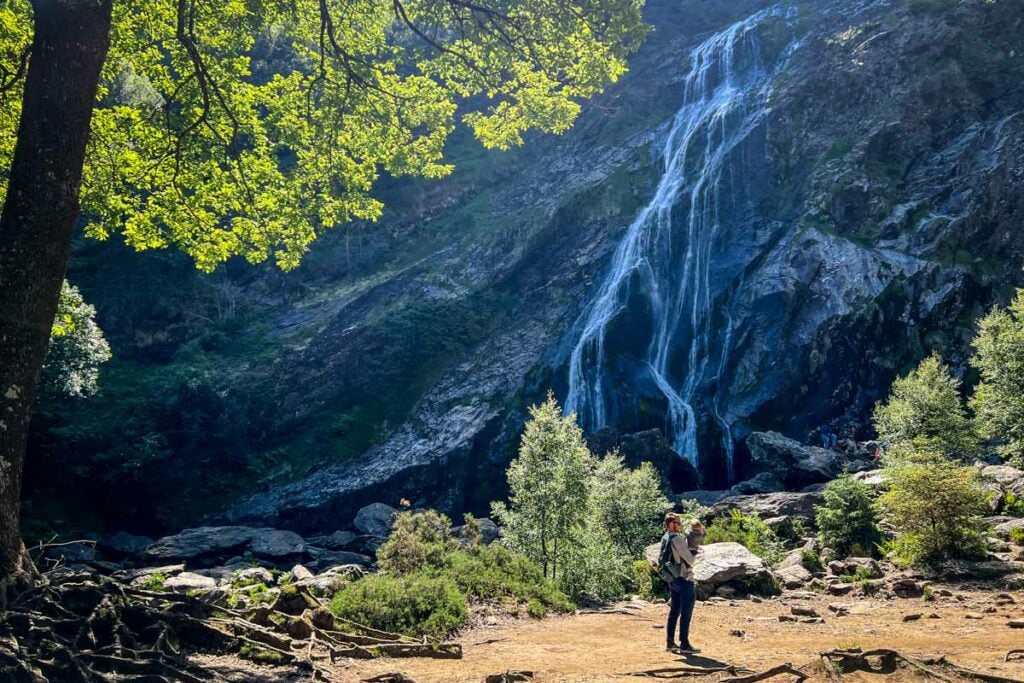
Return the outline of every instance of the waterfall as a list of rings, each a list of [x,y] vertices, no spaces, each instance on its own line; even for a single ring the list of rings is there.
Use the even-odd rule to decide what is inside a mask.
[[[569,386],[565,410],[576,413],[584,426],[592,430],[605,426],[609,417],[607,394],[615,389],[607,379],[606,336],[608,324],[625,311],[630,297],[641,297],[649,311],[652,333],[641,361],[645,371],[667,403],[667,421],[673,449],[696,465],[698,460],[697,423],[694,395],[708,370],[721,377],[726,370],[726,348],[732,337],[732,321],[727,310],[721,312],[725,329],[721,331],[720,348],[712,349],[712,297],[710,275],[716,239],[721,229],[720,211],[738,180],[730,164],[732,152],[764,121],[773,72],[766,66],[754,29],[767,18],[783,16],[778,7],[763,10],[706,39],[690,51],[690,69],[683,82],[684,102],[672,122],[661,152],[664,169],[653,197],[632,222],[614,253],[607,276],[577,325],[578,336],[569,358]],[[732,439],[728,420],[722,416],[716,398],[709,409],[722,431],[730,478],[732,474]],[[685,373],[680,381],[673,374],[674,353],[685,352]],[[679,204],[686,209],[674,220],[672,212]],[[711,359],[716,351],[720,357],[717,363]],[[731,183],[723,184],[726,170]]]

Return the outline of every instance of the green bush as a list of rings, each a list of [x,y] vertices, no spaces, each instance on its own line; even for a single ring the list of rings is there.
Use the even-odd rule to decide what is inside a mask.
[[[978,440],[966,415],[960,393],[960,383],[950,372],[939,356],[934,354],[924,360],[907,375],[894,381],[887,402],[875,405],[873,420],[880,439],[887,441],[893,446],[913,446],[917,449],[941,454],[945,458],[967,459],[978,452]]]
[[[1024,527],[1017,527],[1010,530],[1010,537],[1013,542],[1019,545],[1024,546]]]
[[[495,601],[510,599],[520,603],[536,602],[543,610],[568,611],[574,607],[565,594],[558,590],[553,582],[545,578],[539,566],[525,556],[500,545],[482,545],[469,541],[465,547],[451,537],[449,518],[434,511],[398,514],[392,534],[378,551],[378,565],[382,571],[398,576],[421,575],[451,581],[462,595],[480,600]]]
[[[372,575],[351,583],[335,595],[331,603],[331,610],[338,616],[372,628],[414,636],[447,637],[465,625],[469,615],[466,598],[451,579],[438,577],[416,572],[402,576]]]
[[[565,594],[558,590],[552,582],[544,578],[540,568],[528,558],[499,545],[482,545],[454,551],[447,556],[444,566],[428,570],[437,576],[450,578],[464,594],[482,600],[498,600],[510,598],[518,602],[538,605],[531,612],[555,610],[562,612],[571,611],[574,607]]]
[[[986,508],[977,470],[948,463],[930,463],[926,464],[909,464],[887,468],[890,489],[878,500],[878,507],[897,532],[897,536],[889,545],[898,560],[910,565],[929,565],[949,558],[960,557],[971,558],[984,556],[982,516]]]
[[[998,452],[1018,465],[1024,465],[1024,290],[1019,290],[1007,310],[995,308],[979,322],[979,333],[973,341],[975,352],[971,364],[979,369],[981,378],[970,401],[981,436],[999,441]]]
[[[446,556],[458,548],[458,542],[450,536],[451,521],[448,517],[435,511],[414,512],[401,512],[395,519],[392,532],[387,541],[378,549],[377,560],[379,568],[384,572],[402,574],[426,567],[443,567]]]
[[[827,484],[823,492],[823,505],[816,507],[816,521],[819,531],[819,538],[823,546],[830,548],[843,557],[854,555],[863,556],[876,554],[876,548],[881,539],[876,512],[867,486],[849,476],[844,476]]]
[[[1010,515],[1024,516],[1024,497],[1016,496],[1013,492],[1007,491],[1003,497],[1002,506],[1003,514]]]
[[[801,551],[801,563],[806,570],[813,572],[820,572],[825,570],[818,553],[814,551],[805,549]]]
[[[756,515],[745,515],[738,510],[732,510],[729,516],[714,519],[708,527],[705,540],[706,544],[721,542],[738,542],[772,566],[781,561],[784,551],[782,544],[774,532]]]

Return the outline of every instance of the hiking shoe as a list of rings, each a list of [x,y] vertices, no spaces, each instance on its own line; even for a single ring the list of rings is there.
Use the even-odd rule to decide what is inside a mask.
[[[678,648],[678,652],[685,654],[697,654],[701,652],[701,650],[687,643],[682,645]]]
[[[669,642],[666,646],[666,651],[669,652],[675,653],[679,651],[680,646],[673,642]]]

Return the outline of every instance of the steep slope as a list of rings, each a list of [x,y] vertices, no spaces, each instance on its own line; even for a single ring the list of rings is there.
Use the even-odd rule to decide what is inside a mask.
[[[452,147],[461,169],[442,183],[387,182],[383,192],[391,207],[380,225],[352,228],[317,245],[300,271],[285,275],[233,266],[214,278],[198,277],[173,255],[131,255],[116,247],[84,245],[71,275],[98,309],[119,359],[106,375],[104,394],[88,403],[51,407],[36,432],[36,486],[54,481],[52,463],[73,461],[55,482],[90,501],[113,485],[130,492],[99,507],[97,523],[151,529],[192,524],[204,515],[307,529],[345,524],[357,506],[374,499],[479,509],[502,492],[503,471],[528,406],[552,386],[561,399],[571,395],[573,356],[625,239],[664,181],[666,140],[686,103],[694,48],[763,10],[771,14],[743,33],[753,42],[732,66],[740,76],[757,67],[756,118],[708,178],[716,209],[694,224],[692,194],[676,188],[661,203],[672,245],[654,282],[688,307],[682,322],[652,326],[651,290],[634,283],[604,319],[602,359],[608,409],[604,420],[586,419],[589,429],[606,424],[624,434],[655,428],[679,434],[666,385],[691,409],[689,451],[710,486],[726,481],[731,450],[737,477],[749,468],[741,439],[752,430],[772,428],[800,438],[827,419],[858,426],[894,375],[935,347],[962,367],[974,318],[1020,283],[1024,166],[1024,52],[1020,9],[1011,2],[916,0],[770,3],[652,2],[653,33],[622,82],[587,107],[577,126],[562,138],[539,138],[512,154],[484,154],[462,137]],[[679,274],[693,245],[699,264],[699,305]],[[692,159],[721,143],[704,137],[679,168],[692,178]],[[661,387],[644,368],[653,357],[660,365]],[[647,357],[654,337],[661,350]]]

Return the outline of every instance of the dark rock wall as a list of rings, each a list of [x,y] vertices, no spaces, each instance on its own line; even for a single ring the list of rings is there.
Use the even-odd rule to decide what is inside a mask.
[[[535,137],[526,148],[507,154],[486,154],[460,134],[451,145],[460,170],[442,182],[385,180],[380,192],[390,208],[379,225],[348,227],[318,243],[300,270],[286,274],[234,264],[213,278],[197,276],[175,255],[134,254],[112,245],[82,245],[70,275],[97,307],[118,356],[106,374],[104,394],[87,404],[50,406],[35,435],[30,494],[55,483],[78,494],[59,515],[82,523],[158,533],[214,517],[304,530],[333,529],[372,499],[480,511],[504,492],[504,468],[514,452],[527,407],[552,387],[563,397],[570,331],[599,283],[616,242],[658,182],[656,150],[682,98],[678,88],[694,43],[769,3],[655,0],[647,11],[655,30],[621,82],[587,107],[576,127],[564,137]],[[976,318],[1021,282],[1024,187],[1024,15],[1018,2],[919,0],[805,0],[786,29],[802,42],[774,86],[767,123],[744,146],[745,205],[732,213],[715,252],[713,274],[717,335],[727,312],[733,327],[722,377],[703,378],[702,471],[707,487],[725,484],[720,433],[706,413],[713,399],[732,427],[742,475],[747,467],[741,439],[753,430],[773,429],[799,439],[827,419],[864,430],[865,418],[894,376],[936,348],[963,371]],[[624,380],[620,432],[663,427],[663,410]],[[52,510],[29,504],[29,516],[52,516]],[[785,43],[768,30],[761,38],[768,45]]]

